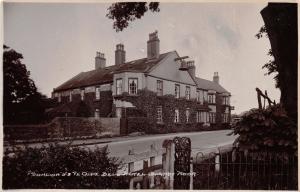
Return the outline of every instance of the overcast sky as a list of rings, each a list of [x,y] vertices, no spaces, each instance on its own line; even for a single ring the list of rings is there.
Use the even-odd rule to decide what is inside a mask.
[[[161,53],[175,50],[182,56],[188,56],[196,61],[196,76],[211,80],[214,72],[219,72],[220,78],[220,84],[233,94],[231,101],[235,108],[234,113],[239,113],[258,106],[255,87],[268,91],[271,98],[279,101],[280,91],[275,88],[273,76],[265,76],[266,70],[260,69],[270,58],[266,54],[270,46],[269,40],[265,38],[258,40],[255,35],[263,24],[260,12],[266,5],[266,3],[259,4],[255,3],[230,4],[214,3],[161,3],[160,8],[160,13],[147,13],[141,20],[137,20],[122,32],[116,33],[112,27],[112,21],[106,17],[108,4],[93,3],[83,4],[56,3],[51,4],[41,3],[4,3],[4,43],[8,46],[23,54],[25,63],[39,90],[44,94],[50,96],[53,89],[80,72],[94,69],[94,58],[97,51],[104,52],[107,60],[107,65],[113,65],[115,45],[120,42],[125,45],[126,61],[146,57],[146,43],[149,33],[158,30]]]

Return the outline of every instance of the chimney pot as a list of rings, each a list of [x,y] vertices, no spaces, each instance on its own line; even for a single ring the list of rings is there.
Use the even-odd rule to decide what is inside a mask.
[[[187,66],[189,74],[194,78],[195,78],[195,64],[194,66],[195,61],[193,60],[189,61],[187,61]]]
[[[115,58],[115,65],[119,65],[125,63],[125,61],[126,53],[124,49],[124,45],[122,44],[118,44],[116,45]]]
[[[158,31],[156,31],[154,32],[149,34],[149,40],[147,42],[147,58],[150,59],[154,59],[159,57],[160,52],[159,48],[160,50],[159,43],[160,41],[158,37]]]
[[[218,72],[214,72],[213,81],[214,82],[218,84],[219,84],[219,77]]]
[[[96,52],[95,63],[95,69],[104,68],[106,67],[106,61],[104,53],[98,52]]]

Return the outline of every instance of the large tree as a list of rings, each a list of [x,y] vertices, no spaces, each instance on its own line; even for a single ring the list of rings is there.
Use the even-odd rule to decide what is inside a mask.
[[[276,86],[280,89],[281,93],[280,101],[286,110],[289,116],[293,118],[296,121],[298,117],[297,112],[297,105],[298,101],[297,92],[298,84],[297,86],[298,68],[298,46],[297,7],[297,3],[269,3],[267,7],[262,10],[261,12],[265,25],[261,28],[259,32],[256,36],[259,38],[265,36],[269,38],[271,44],[271,48],[268,53],[269,55],[274,56],[274,60],[271,60],[262,67],[268,69],[268,74],[275,74]]]
[[[5,45],[4,44],[3,63],[4,92],[3,102],[4,124],[27,123],[35,123],[39,121],[42,117],[44,108],[43,109],[42,99],[45,97],[40,93],[38,92],[34,82],[30,77],[30,73],[22,62],[23,56],[19,53]]]
[[[158,12],[160,11],[158,2],[149,2],[151,3],[143,2],[128,2],[124,3],[113,3],[108,9],[109,13],[106,16],[110,19],[114,20],[113,27],[117,32],[121,31],[127,27],[128,27],[129,23],[137,19],[141,19],[142,16],[149,10],[153,12]]]

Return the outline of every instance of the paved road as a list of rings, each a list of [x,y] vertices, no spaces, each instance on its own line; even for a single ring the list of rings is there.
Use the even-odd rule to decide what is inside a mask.
[[[198,150],[216,147],[225,145],[233,143],[233,142],[237,136],[228,136],[226,135],[232,131],[230,130],[219,130],[221,131],[198,132],[181,133],[150,136],[141,136],[129,139],[116,141],[105,144],[89,145],[86,146],[92,149],[97,146],[102,147],[107,145],[110,152],[110,156],[118,157],[122,157],[128,154],[128,149],[134,149],[134,153],[140,153],[145,151],[150,150],[150,145],[155,143],[156,148],[159,149],[162,147],[162,144],[165,139],[173,139],[176,135],[181,137],[185,136],[191,138],[192,150]]]

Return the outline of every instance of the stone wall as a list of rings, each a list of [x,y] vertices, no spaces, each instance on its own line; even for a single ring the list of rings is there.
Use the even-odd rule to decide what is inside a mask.
[[[52,120],[49,124],[39,125],[4,125],[4,140],[24,140],[43,139],[60,138],[69,137],[73,138],[85,136],[93,137],[97,137],[104,133],[108,133],[112,135],[120,135],[120,118],[87,118],[71,117],[67,118],[59,117]]]

